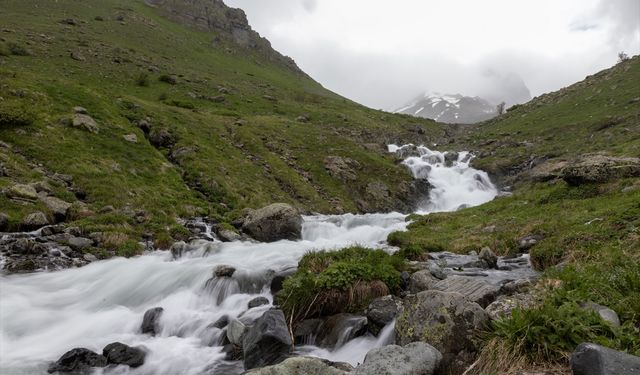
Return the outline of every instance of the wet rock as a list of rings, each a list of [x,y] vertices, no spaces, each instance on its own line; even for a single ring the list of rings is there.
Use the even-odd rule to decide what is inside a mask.
[[[270,291],[272,295],[274,295],[281,290],[282,290],[284,281],[288,277],[292,275],[296,272],[296,267],[291,267],[280,271],[275,274],[272,279],[270,285]]]
[[[245,369],[249,369],[276,364],[285,359],[288,354],[292,351],[292,342],[288,330],[284,315],[281,310],[269,310],[263,314],[247,332],[243,339],[244,363]]]
[[[184,253],[188,252],[188,245],[183,241],[179,241],[175,243],[170,247],[170,251],[174,260],[182,257]]]
[[[366,315],[369,323],[369,330],[376,335],[378,334],[381,329],[395,319],[395,318],[400,308],[401,301],[395,299],[392,295],[386,296],[374,299],[369,305],[366,311]]]
[[[244,337],[247,331],[247,328],[244,323],[243,323],[237,319],[230,319],[227,326],[227,330],[226,334],[229,342],[237,346],[242,346]]]
[[[497,268],[497,264],[498,258],[489,247],[486,247],[482,248],[479,255],[479,259],[484,262],[485,262],[487,266],[486,268]]]
[[[235,268],[230,266],[224,265],[219,265],[214,269],[214,273],[215,277],[232,277],[236,270]]]
[[[107,364],[107,360],[105,357],[85,348],[76,348],[67,352],[55,362],[50,365],[48,369],[48,373],[54,373],[58,372],[63,373],[71,373],[69,372],[78,373],[89,372],[92,367],[105,367]]]
[[[269,300],[265,297],[257,297],[249,301],[248,305],[248,309],[250,309],[261,306],[270,304]]]
[[[94,133],[98,133],[98,126],[96,121],[90,116],[86,114],[75,113],[71,122],[71,126]]]
[[[296,324],[294,332],[294,340],[297,345],[314,345],[316,340],[317,333],[323,321],[320,319],[306,319]]]
[[[451,373],[464,373],[465,363],[472,360],[479,347],[475,340],[475,335],[487,326],[489,318],[486,312],[476,302],[471,302],[464,296],[458,293],[429,290],[414,295],[410,295],[403,300],[403,307],[396,321],[395,331],[396,343],[403,346],[416,341],[428,342],[441,352],[443,356],[443,365],[450,368]]]
[[[442,359],[442,355],[435,347],[423,342],[413,342],[405,346],[391,345],[373,349],[367,353],[363,363],[354,370],[353,375],[383,374],[392,375],[410,375],[414,374],[429,375],[434,374]]]
[[[440,280],[434,277],[429,270],[422,270],[416,272],[411,275],[409,282],[409,291],[414,294],[423,291],[428,290],[433,288],[435,284],[439,282]]]
[[[71,52],[70,56],[73,60],[80,61],[84,61],[86,60],[84,56],[78,51],[73,51],[75,52]]]
[[[527,251],[535,245],[544,238],[543,236],[539,235],[530,235],[522,238],[517,241],[518,243],[518,249],[522,251]]]
[[[502,286],[500,293],[509,295],[511,294],[524,292],[528,291],[533,284],[532,280],[528,279],[519,279],[517,280],[509,281]]]
[[[572,354],[570,361],[573,375],[627,375],[640,374],[640,357],[634,356],[591,343],[581,343]]]
[[[129,346],[118,342],[114,342],[106,346],[103,350],[103,354],[109,364],[126,365],[135,368],[143,365],[145,360],[146,354],[142,349]]]
[[[34,201],[38,199],[38,194],[36,190],[32,185],[17,184],[12,186],[6,191],[6,195],[10,198],[31,200]]]
[[[160,332],[159,320],[164,310],[162,307],[156,307],[148,310],[144,313],[143,320],[141,326],[141,332],[144,334],[149,334],[153,336]]]
[[[585,302],[580,305],[581,308],[588,311],[593,311],[597,313],[604,321],[608,322],[611,326],[616,327],[620,327],[620,320],[616,312],[608,307],[591,302]]]
[[[440,281],[433,286],[433,289],[442,291],[459,293],[464,296],[470,301],[478,303],[480,306],[485,307],[495,300],[499,293],[500,287],[491,284],[483,280],[477,278],[464,276],[453,275],[444,280]]]
[[[567,165],[562,169],[561,176],[565,181],[571,185],[579,185],[589,183],[599,183],[621,178],[640,176],[640,158],[628,157],[615,157],[598,154],[587,154],[581,156]]]
[[[336,314],[325,319],[318,331],[316,343],[319,346],[327,348],[334,348],[339,347],[353,338],[358,337],[366,333],[367,329],[367,317],[349,314]]]
[[[229,323],[229,316],[227,315],[223,315],[223,316],[219,318],[216,322],[214,322],[211,326],[215,328],[222,329],[228,325]]]
[[[217,234],[220,240],[224,242],[232,242],[237,241],[241,239],[241,235],[234,231],[230,229],[221,229],[217,231]]]
[[[299,375],[305,374],[322,375],[346,375],[353,369],[349,364],[343,363],[335,363],[324,359],[313,357],[306,357],[302,356],[289,358],[278,364],[248,371],[243,374],[249,375]]]
[[[409,287],[411,275],[406,271],[402,271],[400,275],[401,279],[401,286],[402,290],[407,290]]]
[[[67,241],[68,245],[75,251],[81,251],[90,247],[93,246],[93,241],[89,239],[81,237],[77,237],[73,236]]]
[[[42,227],[50,224],[49,220],[43,212],[38,211],[28,215],[22,220],[21,224],[21,228],[26,231],[38,229]]]
[[[282,239],[295,240],[301,238],[302,218],[300,214],[296,209],[289,205],[284,203],[276,203],[260,209],[251,211],[244,220],[242,230],[258,241],[267,242],[274,242]]]

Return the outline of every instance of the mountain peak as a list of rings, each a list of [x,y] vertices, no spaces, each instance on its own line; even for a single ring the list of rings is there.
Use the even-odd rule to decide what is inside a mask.
[[[493,117],[497,114],[495,106],[486,100],[479,97],[464,96],[460,94],[444,94],[437,92],[426,92],[416,98],[408,104],[394,111],[394,113],[408,114],[414,116],[432,119],[440,122],[451,123],[474,123],[486,120]]]

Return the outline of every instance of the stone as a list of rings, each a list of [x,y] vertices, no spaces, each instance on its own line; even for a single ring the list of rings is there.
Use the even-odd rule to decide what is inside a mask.
[[[251,370],[244,373],[246,375],[301,375],[305,374],[320,375],[347,375],[353,369],[349,364],[332,362],[321,358],[300,356],[289,358],[278,364]]]
[[[92,133],[98,133],[98,126],[95,120],[90,116],[86,114],[76,113],[73,117],[71,124],[73,127],[88,131]]]
[[[227,326],[227,330],[226,334],[229,342],[237,346],[242,346],[244,337],[247,331],[247,328],[244,323],[243,323],[237,319],[230,319]]]
[[[297,117],[296,116],[296,121],[304,123],[306,123],[310,121],[310,117],[307,115],[301,115]]]
[[[269,310],[262,315],[249,329],[243,339],[244,363],[245,369],[249,369],[277,364],[286,358],[292,352],[292,342],[285,319],[284,314],[281,310]]]
[[[7,214],[3,213],[0,212],[0,232],[4,232],[8,230],[9,226],[9,217]]]
[[[362,364],[355,369],[354,375],[384,374],[389,375],[411,375],[415,374],[426,375],[434,374],[442,359],[442,355],[435,347],[423,342],[413,342],[403,347],[396,345],[390,345],[379,348],[375,348],[368,352]]]
[[[588,311],[593,311],[597,313],[604,321],[608,322],[611,326],[616,327],[620,327],[620,320],[616,312],[608,307],[591,302],[585,302],[580,305],[581,308]]]
[[[73,60],[80,61],[84,61],[86,60],[84,56],[79,52],[77,51],[73,51],[75,52],[71,52],[70,56]]]
[[[450,366],[452,373],[464,372],[464,361],[471,360],[479,348],[476,338],[477,333],[485,329],[489,321],[488,314],[477,303],[469,301],[466,297],[458,293],[430,290],[407,296],[403,301],[403,306],[396,320],[395,333],[396,343],[403,346],[416,341],[428,342],[443,354],[443,366]]]
[[[316,345],[327,348],[334,348],[339,347],[352,339],[360,336],[366,333],[368,321],[366,317],[352,314],[341,313],[326,318],[318,330],[318,334],[316,338]]]
[[[582,343],[576,347],[571,356],[570,362],[573,375],[629,375],[640,374],[640,357],[631,355],[591,343]]]
[[[439,282],[440,280],[433,276],[429,270],[422,270],[416,272],[411,275],[409,282],[409,292],[414,294],[423,291],[428,290],[433,288],[435,284]]]
[[[539,235],[530,235],[522,238],[517,241],[518,245],[518,249],[522,251],[527,251],[543,239],[543,236]]]
[[[58,372],[62,373],[69,372],[78,373],[89,372],[92,367],[105,367],[107,364],[107,359],[103,356],[85,348],[74,348],[64,354],[55,362],[48,367],[48,373],[54,373]]]
[[[35,201],[39,198],[38,194],[35,188],[31,185],[17,184],[12,186],[6,191],[6,195],[10,198],[23,199]]]
[[[307,319],[303,320],[295,325],[294,336],[294,340],[297,345],[311,345],[315,344],[317,334],[319,329],[323,322],[322,319],[313,318],[315,319]]]
[[[157,129],[155,128],[150,131],[149,136],[149,140],[152,145],[157,148],[170,148],[176,143],[176,139],[174,135],[166,128],[161,128]]]
[[[73,236],[67,241],[68,245],[75,251],[81,251],[90,247],[93,246],[93,241],[89,239],[86,238]]]
[[[103,350],[103,354],[109,364],[124,365],[135,368],[143,365],[146,355],[145,351],[139,348],[126,345],[118,342],[108,344]]]
[[[497,268],[497,264],[498,258],[489,247],[483,247],[480,252],[479,257],[479,259],[483,261],[487,264],[487,268]]]
[[[221,317],[215,322],[210,326],[212,327],[222,329],[228,325],[229,323],[229,317],[228,315],[224,315]]]
[[[276,203],[263,208],[249,212],[243,224],[243,231],[255,239],[262,242],[272,242],[284,239],[293,240],[301,239],[302,221],[302,217],[296,208],[284,203]]]
[[[45,196],[40,198],[40,199],[45,205],[53,214],[56,221],[61,222],[65,220],[67,216],[68,212],[72,205],[72,204],[55,197],[49,196]]]
[[[214,276],[217,277],[232,277],[236,270],[235,268],[227,265],[218,265],[214,270]]]
[[[473,277],[454,275],[436,283],[433,287],[433,289],[442,291],[459,293],[464,296],[469,300],[477,303],[484,308],[494,301],[498,295],[501,287],[489,283],[483,280]]]
[[[511,296],[500,296],[493,302],[486,307],[485,310],[491,320],[498,320],[511,317],[513,310],[517,308],[525,309],[533,307],[536,301],[535,296],[528,293],[519,293]]]
[[[367,308],[366,313],[369,325],[369,330],[376,334],[385,326],[394,320],[400,308],[400,301],[396,300],[392,295],[387,295],[389,296],[380,297],[373,300]]]
[[[217,231],[218,238],[222,241],[225,242],[232,242],[237,241],[241,239],[241,235],[234,231],[229,229],[221,229]]]
[[[86,108],[80,106],[76,106],[73,108],[73,112],[79,114],[88,114],[88,112]]]
[[[561,176],[567,183],[574,186],[589,183],[600,183],[620,178],[632,177],[636,177],[640,176],[640,158],[630,157],[615,157],[599,154],[585,154],[572,161],[562,169]]]
[[[147,310],[144,314],[143,319],[141,326],[141,332],[144,334],[149,334],[153,336],[160,332],[159,320],[164,310],[162,307],[156,307]]]
[[[133,134],[129,134],[123,135],[124,140],[131,143],[137,143],[138,141],[137,135],[132,133]]]
[[[257,297],[249,301],[248,305],[248,309],[250,309],[261,306],[270,304],[269,300],[265,297]]]
[[[22,230],[35,230],[50,224],[49,220],[43,212],[38,211],[28,215],[22,220],[21,225]]]
[[[170,251],[172,255],[173,259],[177,259],[181,257],[184,253],[188,251],[189,248],[187,244],[183,241],[177,241],[179,242],[175,242],[170,248]]]
[[[89,262],[93,262],[98,261],[98,259],[95,255],[90,253],[87,253],[82,256],[82,257],[85,261]]]

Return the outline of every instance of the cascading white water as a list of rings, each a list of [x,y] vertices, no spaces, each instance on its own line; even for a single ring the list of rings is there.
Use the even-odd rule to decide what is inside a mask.
[[[213,366],[224,362],[225,355],[220,345],[222,331],[211,324],[223,317],[259,317],[270,305],[247,309],[248,301],[260,295],[273,302],[268,286],[269,276],[276,272],[294,267],[306,252],[314,250],[333,250],[356,244],[372,247],[385,247],[388,233],[406,229],[405,215],[397,213],[364,215],[308,216],[304,218],[302,240],[267,243],[236,242],[228,243],[201,241],[200,249],[175,260],[168,251],[157,251],[132,259],[117,258],[93,263],[81,268],[24,275],[0,276],[0,373],[9,375],[45,373],[49,363],[74,347],[84,347],[99,352],[106,344],[117,341],[133,346],[142,345],[148,352],[145,364],[135,369],[124,367],[100,371],[110,374],[194,375],[211,373]],[[450,167],[445,164],[445,154],[418,147],[420,155],[407,158],[405,162],[416,178],[426,178],[433,187],[428,205],[418,209],[427,212],[455,210],[462,205],[476,205],[492,199],[498,193],[484,173],[469,167],[469,155],[462,152]],[[299,349],[308,354],[358,364],[370,348],[387,344],[392,340],[393,324],[388,324],[378,337],[368,336],[356,338],[333,350],[305,347]],[[157,306],[165,308],[160,319],[161,332],[154,336],[139,333],[144,311]],[[221,264],[237,268],[233,281],[211,279],[213,269]],[[402,149],[394,145],[389,151]]]
[[[469,165],[474,156],[465,151],[457,153],[433,151],[424,146],[415,146],[410,144],[405,146],[388,145],[389,152],[400,153],[409,149],[418,154],[406,158],[402,163],[409,167],[415,179],[426,179],[432,187],[428,201],[422,206],[417,209],[417,213],[422,213],[454,211],[461,208],[479,205],[495,198],[498,192],[486,172],[475,169]]]

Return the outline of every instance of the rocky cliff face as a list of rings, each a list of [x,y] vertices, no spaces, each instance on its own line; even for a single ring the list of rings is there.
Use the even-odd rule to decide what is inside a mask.
[[[174,21],[214,34],[213,44],[221,46],[226,42],[238,47],[256,52],[274,63],[280,64],[301,75],[306,75],[290,57],[281,54],[273,49],[269,41],[252,29],[243,10],[228,7],[222,0],[144,0],[147,5],[157,8],[165,16]]]

